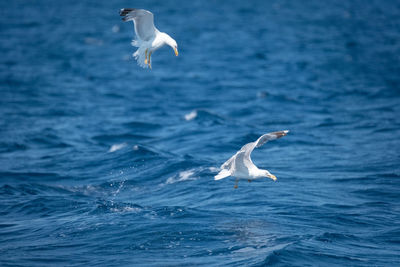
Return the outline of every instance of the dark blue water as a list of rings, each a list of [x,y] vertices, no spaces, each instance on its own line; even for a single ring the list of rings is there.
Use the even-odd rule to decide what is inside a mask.
[[[15,0],[0,2],[0,93],[0,266],[130,266],[135,265],[328,266],[400,266],[400,5],[398,1],[193,1],[52,1],[48,0],[28,1]],[[133,26],[120,20],[118,12],[121,7],[141,7],[154,11],[157,28],[170,34],[178,41],[180,54],[177,58],[169,47],[153,53],[153,71],[140,69],[132,57]],[[238,190],[233,188],[234,179],[212,180],[219,166],[244,144],[267,132],[287,129],[291,131],[289,135],[254,151],[253,159],[258,166],[267,169],[278,177],[277,183],[266,179],[250,183],[240,181]]]

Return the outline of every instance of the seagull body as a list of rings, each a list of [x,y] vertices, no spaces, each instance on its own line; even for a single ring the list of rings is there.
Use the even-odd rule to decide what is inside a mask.
[[[265,178],[266,177],[276,181],[277,177],[273,175],[267,170],[263,170],[258,168],[252,161],[250,156],[255,147],[259,147],[269,141],[277,139],[286,135],[290,131],[284,130],[286,131],[281,131],[269,133],[265,134],[260,137],[254,142],[249,143],[245,145],[234,155],[220,167],[221,171],[215,176],[215,180],[219,180],[227,177],[232,176],[236,178],[235,183],[235,188],[237,188],[237,184],[239,179],[246,179],[250,182],[255,179]]]
[[[136,9],[124,8],[120,10],[120,15],[123,16],[123,21],[133,21],[136,35],[136,40],[132,40],[132,46],[138,47],[137,51],[132,55],[137,61],[139,66],[145,68],[149,67],[151,70],[151,55],[152,53],[166,44],[173,48],[176,56],[178,56],[177,44],[176,41],[167,34],[159,31],[154,25],[154,18],[153,14],[149,11],[142,9]]]

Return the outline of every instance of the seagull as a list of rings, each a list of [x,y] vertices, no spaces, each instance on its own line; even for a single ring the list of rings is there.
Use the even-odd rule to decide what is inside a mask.
[[[220,167],[221,171],[215,176],[215,180],[219,180],[231,176],[236,177],[234,189],[238,188],[238,179],[248,179],[248,182],[251,182],[252,180],[266,177],[271,179],[275,181],[277,180],[276,176],[271,174],[268,170],[263,170],[258,168],[252,161],[250,156],[255,147],[259,147],[265,144],[266,142],[280,138],[284,136],[290,131],[286,130],[283,131],[273,132],[265,134],[260,137],[254,142],[249,143],[245,145],[234,155]]]
[[[178,47],[176,41],[167,34],[158,30],[154,25],[154,18],[153,13],[147,10],[139,9],[124,8],[120,10],[120,16],[125,16],[121,19],[125,22],[130,21],[134,22],[135,31],[137,38],[132,41],[132,46],[138,47],[137,51],[132,55],[137,61],[139,66],[143,68],[149,67],[151,70],[151,57],[152,53],[161,47],[166,44],[170,46],[174,51],[176,56],[178,56]]]

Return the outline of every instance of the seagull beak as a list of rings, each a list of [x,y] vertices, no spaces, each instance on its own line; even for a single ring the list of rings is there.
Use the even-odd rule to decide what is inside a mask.
[[[277,180],[276,176],[271,174],[268,176],[268,177],[275,181]]]
[[[178,52],[177,48],[174,48],[175,55],[178,56],[179,53]]]

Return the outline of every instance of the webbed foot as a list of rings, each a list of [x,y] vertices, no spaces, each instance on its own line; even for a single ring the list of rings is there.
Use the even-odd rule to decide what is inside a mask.
[[[148,53],[148,49],[146,49],[145,52],[145,58],[144,62],[147,66],[148,63],[147,54]]]
[[[238,179],[235,179],[235,183],[234,188],[237,189],[238,187]]]

